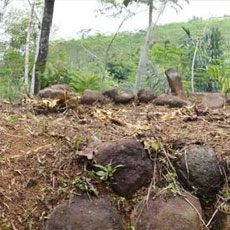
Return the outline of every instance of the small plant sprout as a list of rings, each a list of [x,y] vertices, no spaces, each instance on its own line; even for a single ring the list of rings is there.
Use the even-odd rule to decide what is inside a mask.
[[[99,170],[95,172],[95,175],[99,177],[100,179],[101,180],[105,182],[111,183],[113,179],[114,173],[120,168],[124,167],[124,165],[121,165],[121,164],[113,166],[111,161],[110,163],[105,166],[97,164],[92,165],[94,166],[94,167],[99,169]]]
[[[96,189],[92,184],[90,181],[90,178],[87,178],[83,176],[81,177],[73,182],[73,183],[80,191],[85,192],[88,194],[89,197],[89,194],[93,194],[97,196],[98,195],[98,191]]]
[[[86,138],[82,136],[75,136],[73,139],[74,145],[74,149],[78,151],[79,150],[79,146],[84,142],[86,141]]]

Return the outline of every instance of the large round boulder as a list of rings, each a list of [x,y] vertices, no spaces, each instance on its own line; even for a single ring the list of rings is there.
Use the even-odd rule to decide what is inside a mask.
[[[185,149],[183,153],[179,158],[179,159],[176,163],[176,170],[180,180],[184,186],[191,190],[197,191],[198,195],[202,198],[214,198],[216,194],[220,188],[223,182],[224,177],[221,175],[220,164],[214,151],[210,148],[206,146],[196,145],[191,145]]]
[[[97,103],[104,104],[106,103],[105,97],[100,93],[96,91],[90,90],[85,90],[80,100],[80,103],[83,104],[88,105],[92,105]]]
[[[122,222],[121,219],[114,208],[111,205],[109,201],[102,199],[91,198],[91,200],[87,197],[78,197],[73,200],[65,203],[56,207],[52,213],[47,221],[46,226],[46,230],[100,230],[104,229],[113,230],[123,230]]]
[[[111,142],[112,143],[107,143],[103,145],[99,148],[95,159],[98,164],[105,166],[111,163],[114,167],[117,165],[123,165],[123,167],[117,169],[117,170],[114,174],[113,183],[111,183],[112,189],[120,195],[123,196],[129,197],[144,185],[151,179],[152,175],[152,163],[144,149],[140,143],[133,138],[129,138],[123,140]]]
[[[138,204],[137,208],[133,210],[132,219],[133,225],[135,225],[135,229],[142,230],[201,230],[201,222],[199,216],[197,212],[201,213],[201,207],[198,199],[190,194],[186,193],[182,196],[170,194],[165,194],[160,196],[155,199],[150,198],[147,204]]]
[[[156,98],[156,96],[153,92],[152,89],[148,88],[143,88],[145,89],[142,89],[138,92],[137,97],[138,95],[138,100],[142,103],[147,103],[151,101]]]

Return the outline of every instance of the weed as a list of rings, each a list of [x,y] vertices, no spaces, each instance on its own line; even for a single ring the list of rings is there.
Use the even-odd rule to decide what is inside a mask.
[[[91,179],[83,176],[78,179],[74,181],[73,181],[72,185],[73,183],[77,188],[78,189],[83,192],[86,192],[89,196],[89,194],[93,194],[97,196],[98,194],[97,190],[96,189],[92,184],[90,181]]]
[[[225,188],[225,190],[224,188],[221,192],[221,196],[226,199],[230,199],[230,190]]]
[[[176,172],[168,172],[166,175],[166,179],[168,183],[171,183],[175,181],[177,177],[177,176]]]
[[[75,136],[73,139],[74,144],[74,148],[77,152],[79,149],[80,144],[84,143],[86,140],[86,138],[81,136]]]
[[[190,192],[194,195],[197,195],[198,193],[198,188],[197,188],[194,186],[192,186],[192,191]]]
[[[96,176],[98,176],[100,179],[101,180],[105,182],[111,183],[113,179],[114,173],[120,168],[124,167],[124,165],[118,165],[114,166],[113,167],[112,162],[111,162],[105,166],[97,164],[92,165],[100,170],[95,172]]]
[[[178,189],[178,187],[176,183],[177,176],[176,172],[168,172],[165,177],[165,178],[168,183],[167,188],[166,186],[166,190],[171,192],[175,194],[177,193]]]
[[[11,126],[18,122],[20,117],[18,114],[13,114],[15,115],[7,116],[6,119],[7,123],[10,127]]]

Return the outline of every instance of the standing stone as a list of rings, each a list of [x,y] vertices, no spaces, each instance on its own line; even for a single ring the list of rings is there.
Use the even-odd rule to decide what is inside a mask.
[[[185,187],[191,190],[196,189],[200,198],[211,199],[215,198],[216,194],[221,187],[223,183],[224,177],[221,173],[220,168],[220,164],[214,151],[210,148],[205,146],[195,145],[191,145],[185,149],[183,153],[179,158],[178,162],[176,164],[176,169],[179,179]]]
[[[152,175],[152,169],[153,171],[152,163],[144,149],[140,143],[133,138],[125,139],[124,140],[116,141],[102,145],[98,150],[95,160],[98,164],[105,166],[112,162],[114,166],[118,165],[122,165],[125,167],[120,168],[115,172],[114,176],[114,180],[111,185],[112,189],[120,195],[128,197],[130,196],[143,186],[151,179]]]
[[[165,72],[165,73],[167,77],[168,82],[171,89],[171,93],[175,96],[178,96],[182,98],[185,98],[185,94],[184,92],[181,78],[178,72],[177,71],[177,70],[171,68],[169,69]]]
[[[202,225],[199,216],[196,211],[197,211],[201,214],[202,212],[199,200],[195,197],[188,193],[184,193],[183,196],[186,197],[187,201],[182,197],[178,195],[168,194],[164,194],[160,196],[155,199],[150,198],[147,205],[143,208],[143,204],[139,204],[132,214],[132,220],[133,226],[136,222],[136,228],[134,229],[141,230],[201,230]],[[196,210],[192,207],[191,204],[196,208]]]
[[[68,201],[61,205],[57,206],[48,219],[46,225],[46,230],[106,230],[123,230],[122,222],[121,219],[114,208],[111,205],[109,201],[102,199],[98,199],[91,197],[91,201],[87,196],[83,197],[77,197],[72,201]]]

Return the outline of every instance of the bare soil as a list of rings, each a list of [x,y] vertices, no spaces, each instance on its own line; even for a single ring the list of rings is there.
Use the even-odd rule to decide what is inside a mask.
[[[154,161],[156,153],[163,156],[162,149],[167,152],[168,156],[173,160],[179,151],[188,145],[196,143],[208,145],[214,149],[227,166],[230,161],[230,107],[210,111],[197,104],[190,107],[175,109],[147,104],[140,104],[118,105],[110,104],[102,106],[88,106],[78,105],[74,108],[55,112],[37,110],[36,106],[24,104],[13,105],[1,103],[0,108],[0,230],[41,230],[44,226],[47,217],[56,205],[82,192],[76,186],[75,181],[86,172],[86,161],[80,159],[77,155],[77,150],[85,149],[90,138],[95,136],[103,142],[134,136],[142,143],[149,152],[150,156]],[[117,196],[97,179],[93,178],[91,182],[99,192],[98,196],[110,196],[125,221],[128,219],[131,210],[138,200],[147,195],[148,188],[144,188],[135,195],[133,199],[127,200]],[[160,172],[164,172],[164,166],[159,166],[157,177],[163,178]],[[162,178],[157,181],[159,188],[165,186]]]

